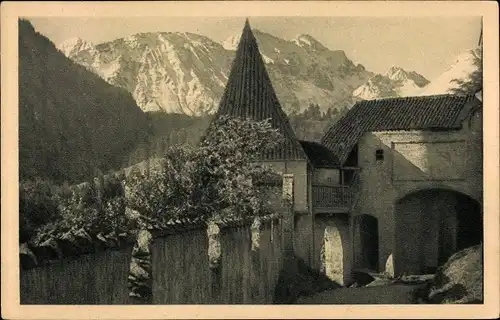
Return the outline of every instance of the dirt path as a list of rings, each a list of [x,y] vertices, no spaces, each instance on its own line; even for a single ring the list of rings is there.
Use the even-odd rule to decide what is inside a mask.
[[[371,287],[347,288],[343,288],[322,292],[309,297],[299,298],[296,304],[416,304],[417,300],[414,294],[423,285],[412,285],[396,284],[392,285]]]

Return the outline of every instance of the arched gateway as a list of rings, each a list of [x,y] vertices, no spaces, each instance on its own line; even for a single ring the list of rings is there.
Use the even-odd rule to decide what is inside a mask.
[[[395,270],[397,274],[405,273],[412,274],[433,273],[437,267],[445,262],[454,253],[467,247],[481,243],[483,238],[482,211],[481,205],[477,201],[466,195],[458,192],[446,189],[426,189],[411,193],[398,200],[395,207],[395,220],[396,224],[395,235]]]

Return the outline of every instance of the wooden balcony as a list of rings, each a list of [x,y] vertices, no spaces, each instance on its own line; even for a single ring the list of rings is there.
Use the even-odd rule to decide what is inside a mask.
[[[313,208],[315,213],[333,213],[337,212],[341,213],[343,212],[347,213],[350,209],[353,202],[354,192],[351,187],[347,186],[333,185],[312,185],[312,202]]]
[[[316,184],[312,184],[312,205],[314,213],[347,213],[351,211],[357,199],[359,190],[359,183],[358,176],[356,173],[351,183],[347,185],[338,185]]]

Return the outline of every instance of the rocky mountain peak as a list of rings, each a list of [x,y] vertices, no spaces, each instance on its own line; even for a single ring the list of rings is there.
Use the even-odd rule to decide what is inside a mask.
[[[404,80],[408,79],[408,74],[405,70],[398,66],[391,66],[385,75],[390,79],[395,80]]]
[[[429,82],[430,81],[420,74],[414,71],[407,71],[402,68],[398,66],[392,66],[387,72],[385,75],[392,80],[397,81],[405,81],[410,80],[414,82],[418,87],[422,87],[428,84]]]
[[[310,35],[306,34],[301,34],[296,37],[296,38],[292,40],[296,45],[305,48],[310,48],[314,50],[328,50],[323,44]]]
[[[234,35],[229,37],[226,39],[221,43],[223,47],[227,50],[231,50],[234,51],[236,50],[240,39],[240,35],[238,34],[239,35]]]
[[[87,41],[79,37],[73,37],[66,40],[60,44],[57,48],[67,56],[86,50],[93,49],[94,47],[93,43],[89,41]]]
[[[398,66],[391,66],[385,74],[377,74],[373,76],[363,85],[353,91],[353,96],[357,99],[367,100],[374,99],[383,98],[412,95],[420,88],[429,83],[427,79],[421,75],[413,71],[407,71]]]

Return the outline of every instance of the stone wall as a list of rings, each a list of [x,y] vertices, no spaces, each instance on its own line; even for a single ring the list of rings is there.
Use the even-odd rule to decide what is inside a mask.
[[[286,301],[299,295],[350,284],[351,260],[348,215],[338,215],[314,217],[308,212],[296,212],[291,206],[274,214],[257,218],[225,218],[215,221],[204,221],[200,219],[171,221],[133,232],[133,241],[128,240],[127,245],[134,243],[134,247],[129,254],[127,275],[122,265],[121,272],[120,296],[112,303],[131,304],[200,303],[272,303],[276,298],[276,289],[281,302]],[[90,301],[98,304],[107,299],[106,293],[109,286],[103,281],[103,294],[92,298],[81,297],[80,289],[72,289],[71,297],[84,304]],[[27,287],[25,296],[40,296],[36,293],[52,289],[59,279],[45,277],[39,287]],[[304,181],[297,183],[294,174],[284,174],[283,179],[283,189],[296,196],[298,186],[304,185]],[[29,251],[26,245],[22,245],[21,259],[36,259]],[[73,264],[71,274],[78,279],[84,270]],[[33,268],[32,275],[45,274],[45,267]],[[56,264],[61,265],[64,273],[66,263],[64,257]],[[55,304],[65,295],[65,291],[57,295]],[[74,285],[73,279],[67,279],[66,283]],[[263,294],[253,294],[257,287]],[[104,272],[102,278],[113,278]],[[43,304],[45,298],[41,297],[37,302]],[[235,269],[234,265],[241,265],[240,269]],[[124,290],[128,284],[127,297]],[[281,261],[286,257],[286,263]]]

